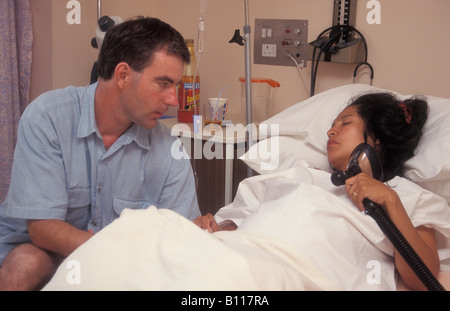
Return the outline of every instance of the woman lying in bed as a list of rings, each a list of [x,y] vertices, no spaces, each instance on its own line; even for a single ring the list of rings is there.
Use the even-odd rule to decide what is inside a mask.
[[[388,93],[377,93],[360,96],[356,99],[337,116],[327,134],[329,139],[327,144],[328,158],[330,165],[335,169],[346,170],[352,151],[367,138],[367,143],[376,149],[382,161],[385,179],[385,184],[363,173],[346,180],[345,191],[348,197],[359,210],[364,211],[362,201],[366,198],[380,205],[386,209],[390,217],[429,268],[436,275],[439,271],[440,265],[435,238],[435,231],[428,226],[423,225],[415,226],[411,221],[402,201],[396,191],[388,182],[397,176],[402,176],[404,162],[412,157],[422,135],[422,129],[427,118],[428,106],[426,102],[420,99],[412,99],[400,102],[392,95]],[[423,285],[400,255],[395,252],[395,266],[404,282],[412,289],[424,289]],[[224,221],[219,225],[213,216],[209,214],[204,216],[200,216],[194,221],[200,227],[211,232],[222,230],[234,230],[238,226],[232,221]],[[224,207],[224,215],[230,212]],[[220,218],[221,210],[216,217]]]

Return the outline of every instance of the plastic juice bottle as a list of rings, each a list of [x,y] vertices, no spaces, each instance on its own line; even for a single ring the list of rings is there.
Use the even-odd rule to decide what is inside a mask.
[[[194,46],[194,39],[186,39],[186,44],[190,52],[191,58],[190,64],[185,64],[182,80],[178,90],[178,102],[179,100],[178,114],[177,114],[179,122],[188,123],[193,123],[193,116],[195,113],[199,114],[200,104],[200,78],[197,73],[195,84],[195,102],[194,100],[193,83],[196,66],[196,62]]]

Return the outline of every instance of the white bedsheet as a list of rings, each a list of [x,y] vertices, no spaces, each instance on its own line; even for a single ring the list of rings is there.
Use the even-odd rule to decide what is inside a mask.
[[[146,210],[125,210],[119,219],[101,231],[67,258],[45,290],[337,290],[395,290],[397,285],[392,257],[393,248],[372,219],[356,209],[341,188],[334,187],[329,180],[331,174],[302,166],[281,172],[254,177],[241,182],[235,202],[217,212],[217,220],[232,219],[240,225],[239,230],[209,234],[182,217],[168,210],[161,210],[151,207]],[[446,201],[406,180],[398,178],[391,183],[399,194],[414,224],[431,226],[436,229],[441,260],[450,258],[450,214]]]
[[[205,232],[188,220],[169,210],[159,210],[152,206],[145,210],[125,210],[119,218],[92,238],[73,253],[64,261],[51,281],[43,290],[203,290],[331,290],[338,288],[331,283],[299,254],[276,240],[268,239],[256,235],[236,232],[219,232],[212,234]]]

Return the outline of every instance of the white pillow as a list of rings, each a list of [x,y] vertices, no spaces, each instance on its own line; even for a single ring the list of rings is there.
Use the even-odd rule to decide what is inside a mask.
[[[363,84],[351,84],[323,92],[292,106],[263,122],[268,125],[279,124],[279,133],[281,137],[285,136],[291,139],[280,139],[280,155],[278,159],[278,170],[287,168],[295,164],[300,160],[304,160],[313,166],[328,170],[328,165],[324,166],[326,160],[326,152],[327,132],[336,116],[348,105],[353,98],[366,93],[383,91],[387,91],[397,95],[399,99],[405,99],[413,95],[403,95],[393,91],[378,88]],[[424,135],[416,151],[416,155],[405,164],[405,174],[407,178],[444,197],[450,202],[450,99],[441,98],[432,96],[426,96],[430,107],[429,117],[424,127]],[[245,154],[242,159],[254,169],[262,163],[255,159],[248,161]],[[267,173],[271,170],[255,170],[260,173]]]
[[[264,174],[282,171],[298,165],[300,162],[305,161],[311,166],[325,170],[331,171],[326,154],[301,139],[291,136],[281,136],[277,137],[270,137],[252,146],[249,151],[240,158],[242,160],[249,166],[258,173],[262,175]],[[268,156],[261,156],[264,154]]]
[[[265,121],[268,125],[275,124],[279,124],[279,131],[280,135],[290,135],[304,140],[325,153],[326,154],[327,132],[331,127],[333,121],[342,110],[350,103],[353,98],[366,93],[381,91],[386,91],[369,85],[361,84],[352,84],[325,91],[290,107]],[[400,97],[398,93],[391,92]]]

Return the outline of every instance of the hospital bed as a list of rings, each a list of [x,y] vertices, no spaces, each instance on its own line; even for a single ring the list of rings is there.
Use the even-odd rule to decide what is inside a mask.
[[[200,229],[190,221],[168,210],[160,210],[153,206],[143,210],[123,210],[121,217],[105,228],[74,252],[63,262],[45,290],[338,290],[345,289],[331,279],[306,256],[280,238],[264,235],[265,225],[260,232],[245,231],[250,225],[244,221],[241,229],[234,231],[222,231],[211,234]],[[326,132],[333,120],[354,95],[382,90],[368,85],[352,84],[326,91],[292,106],[264,122],[268,125],[279,124],[279,137],[269,137],[251,147],[269,149],[276,146],[278,150],[269,157],[250,157],[251,149],[242,157],[243,161],[260,175],[242,181],[234,202],[217,213],[218,221],[226,219],[228,215],[234,213],[239,204],[258,205],[258,213],[269,205],[272,210],[264,210],[270,217],[270,224],[276,223],[283,212],[292,213],[291,222],[296,225],[297,209],[289,209],[289,205],[308,204],[336,205],[340,209],[341,203],[318,188],[306,184],[293,182],[295,178],[310,168],[321,168],[316,173],[329,171],[326,155]],[[406,163],[406,178],[425,189],[440,196],[444,204],[450,202],[450,105],[450,99],[427,96],[430,107],[430,114],[416,155]],[[450,289],[450,223],[443,223],[439,236],[439,254],[441,258],[441,272],[438,278],[446,289]],[[354,279],[352,290],[366,290],[372,287],[368,280]],[[279,221],[279,227],[268,229],[276,232],[302,229],[307,235],[309,228],[294,228]],[[345,215],[339,218],[351,222],[357,212],[341,204]],[[364,231],[370,220],[364,219],[356,225],[358,231]],[[406,286],[396,279],[393,290],[408,290]],[[333,232],[323,231],[327,240],[333,241]],[[388,247],[386,242],[378,239],[375,243],[379,243],[382,249]],[[338,263],[334,270],[348,263]],[[271,206],[279,206],[275,214]],[[410,97],[396,93],[401,98]]]

